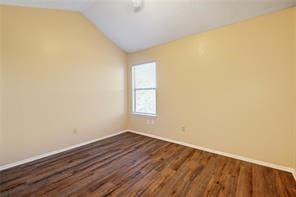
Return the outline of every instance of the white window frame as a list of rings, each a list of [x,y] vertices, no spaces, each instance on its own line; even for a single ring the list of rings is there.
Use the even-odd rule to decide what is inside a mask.
[[[145,62],[137,64],[132,65],[131,68],[131,83],[132,104],[132,114],[137,115],[143,116],[156,117],[157,115],[157,65],[156,61],[148,61],[150,62]],[[148,64],[150,63],[154,63],[155,65],[155,88],[134,88],[134,83],[135,85],[134,78],[135,80],[133,68],[137,66],[140,66],[144,64]],[[155,114],[152,113],[148,113],[136,112],[136,104],[135,106],[136,100],[136,94],[134,93],[138,90],[155,90]]]

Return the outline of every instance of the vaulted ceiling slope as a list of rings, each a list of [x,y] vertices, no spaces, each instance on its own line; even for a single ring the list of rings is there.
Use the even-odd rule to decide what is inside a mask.
[[[133,6],[133,0],[0,0],[0,4],[4,4],[26,6],[60,9],[80,11],[84,15],[121,48],[127,52],[134,52],[177,39],[189,35],[202,32],[257,16],[269,13],[293,6],[296,6],[296,0],[143,0],[143,4],[141,9],[136,12]]]

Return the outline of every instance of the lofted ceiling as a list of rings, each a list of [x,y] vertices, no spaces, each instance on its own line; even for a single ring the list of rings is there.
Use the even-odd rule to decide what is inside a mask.
[[[133,7],[132,0],[0,0],[0,4],[4,4],[24,6],[48,8],[80,11],[85,16],[91,21],[115,43],[126,52],[134,52],[177,39],[185,36],[230,24],[250,18],[276,11],[296,5],[296,0],[143,0],[143,7],[139,10],[135,11]]]

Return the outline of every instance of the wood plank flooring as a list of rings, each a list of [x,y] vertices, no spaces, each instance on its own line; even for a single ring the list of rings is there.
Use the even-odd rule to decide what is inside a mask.
[[[291,174],[289,173],[206,152],[159,140],[127,132],[113,137],[65,152],[29,163],[0,172],[0,197],[11,196],[91,196],[183,196],[256,196],[260,197],[287,196],[296,197],[296,183]]]

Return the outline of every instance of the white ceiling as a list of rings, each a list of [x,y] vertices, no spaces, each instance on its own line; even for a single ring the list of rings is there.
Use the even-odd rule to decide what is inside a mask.
[[[181,37],[205,31],[250,18],[279,10],[296,5],[296,0],[144,0],[144,7],[136,13],[133,9],[131,0],[0,0],[0,4],[5,4],[25,6],[40,7],[80,11],[102,31],[121,48],[127,52],[133,52],[173,40],[177,39]]]

